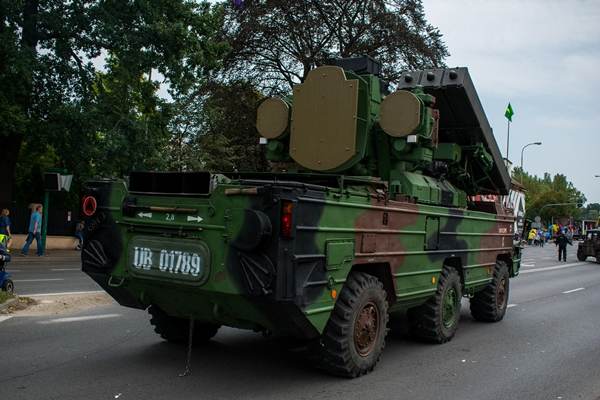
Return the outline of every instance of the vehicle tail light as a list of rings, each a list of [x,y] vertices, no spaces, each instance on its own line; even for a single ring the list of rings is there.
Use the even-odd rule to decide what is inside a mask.
[[[82,201],[82,211],[85,216],[90,217],[95,214],[97,207],[97,202],[94,196],[85,196]]]
[[[293,209],[293,202],[282,200],[281,216],[280,227],[281,236],[285,238],[292,238]]]

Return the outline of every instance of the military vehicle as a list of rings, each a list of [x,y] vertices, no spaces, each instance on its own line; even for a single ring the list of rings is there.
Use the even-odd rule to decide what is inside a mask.
[[[596,257],[596,262],[600,263],[600,229],[591,229],[588,230],[584,239],[578,245],[577,253],[577,257],[579,261],[585,261],[589,257]]]
[[[99,180],[87,182],[82,208],[87,220],[81,268],[122,305],[149,311],[155,331],[171,342],[204,341],[214,336],[222,325],[302,338],[315,345],[320,366],[338,376],[355,377],[373,370],[384,348],[390,313],[406,313],[412,334],[429,342],[442,343],[452,339],[458,327],[462,296],[470,298],[470,310],[476,320],[492,322],[502,320],[508,304],[509,278],[519,274],[520,250],[513,247],[513,215],[494,199],[509,193],[510,179],[466,67],[405,72],[393,93],[379,75],[379,65],[370,58],[353,58],[314,68],[287,98],[267,98],[258,106],[256,124],[274,171],[269,173],[132,172],[127,180]]]

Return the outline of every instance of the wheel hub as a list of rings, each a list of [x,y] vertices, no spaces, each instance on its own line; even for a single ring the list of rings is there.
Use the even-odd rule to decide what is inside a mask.
[[[443,313],[442,317],[444,326],[448,328],[452,327],[455,323],[456,319],[456,306],[458,297],[455,288],[450,288],[446,293],[443,304]]]
[[[499,284],[499,286],[497,292],[496,299],[499,310],[500,309],[504,308],[506,300],[506,290],[507,282],[506,278],[502,278]]]
[[[370,354],[374,347],[377,337],[379,329],[379,321],[380,317],[378,307],[372,302],[368,302],[363,307],[356,319],[354,327],[354,343],[358,354],[364,357]]]

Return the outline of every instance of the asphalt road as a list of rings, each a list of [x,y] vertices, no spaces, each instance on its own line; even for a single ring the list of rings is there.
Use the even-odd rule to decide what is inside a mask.
[[[411,341],[402,328],[402,320],[398,320],[396,329],[390,332],[382,359],[373,373],[356,380],[341,379],[322,374],[280,342],[254,333],[225,328],[206,346],[194,349],[191,376],[178,377],[185,367],[185,348],[164,343],[151,330],[146,313],[115,306],[106,306],[72,315],[36,317],[14,317],[0,322],[0,399],[228,399],[338,399],[600,399],[600,265],[592,262],[580,263],[575,259],[575,247],[570,248],[568,263],[556,262],[554,246],[526,249],[522,274],[511,282],[510,308],[505,319],[497,324],[478,323],[471,318],[465,302],[457,337],[443,345],[428,345]],[[50,271],[32,272],[33,276],[60,276],[75,289],[82,289],[79,273],[71,271],[51,271],[55,266],[47,266]],[[67,286],[50,286],[62,291]]]
[[[37,294],[70,292],[91,291],[97,291],[102,289],[86,275],[81,272],[81,268],[79,260],[79,252],[71,251],[59,251],[52,253],[47,257],[38,257],[34,255],[30,255],[26,257],[21,256],[15,251],[13,256],[13,260],[6,269],[12,274],[12,279],[15,284],[15,289],[18,294],[28,296]]]

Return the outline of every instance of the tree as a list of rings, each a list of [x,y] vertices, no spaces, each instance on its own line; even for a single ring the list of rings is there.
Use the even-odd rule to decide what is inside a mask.
[[[104,73],[99,61],[107,56],[118,64],[108,67],[111,78],[119,79],[121,89],[138,88],[146,108],[156,98],[156,84],[150,82],[150,76],[159,73],[170,92],[185,92],[201,81],[217,67],[227,46],[215,36],[222,24],[222,6],[213,7],[188,0],[87,0],[67,2],[56,0],[1,0],[0,5],[0,119],[1,127],[0,168],[8,179],[0,193],[0,203],[8,203],[12,198],[12,191],[18,158],[24,143],[39,147],[39,151],[59,154],[58,161],[68,160],[73,147],[77,147],[78,140],[89,139],[90,148],[106,139],[97,128],[113,119],[115,112],[109,113],[106,119],[96,111],[109,100],[124,100],[137,101],[134,96],[115,96],[98,90],[98,73]],[[117,127],[148,122],[158,115],[146,109],[145,122],[140,122],[136,114],[134,119],[124,118]],[[81,136],[68,143],[64,136],[65,131],[76,135],[77,131]],[[132,117],[140,104],[135,105],[127,104],[128,116]],[[98,119],[90,121],[75,114],[87,117],[94,112]],[[115,149],[120,149],[118,141],[113,144]],[[114,107],[124,106],[115,102]],[[78,165],[67,165],[74,169]]]
[[[258,137],[255,126],[257,107],[262,96],[250,83],[242,81],[223,84],[216,83],[207,88],[210,94],[206,100],[203,110],[205,117],[205,122],[202,127],[203,131],[200,140],[204,147],[213,147],[220,141],[225,142],[231,154],[228,161],[229,165],[224,165],[224,161],[217,154],[207,150],[204,155],[208,170],[264,171],[269,167],[262,148],[258,143]],[[211,143],[215,138],[217,143]]]
[[[587,220],[598,221],[600,218],[600,203],[589,203],[585,209],[586,210],[582,210],[583,216],[583,218]]]
[[[213,81],[209,81],[200,86],[197,92],[177,98],[173,106],[174,115],[169,128],[173,134],[166,154],[170,167],[179,170],[240,171],[263,171],[269,168],[263,150],[259,145],[255,127],[256,109],[262,96],[249,82],[240,82],[220,83]]]
[[[533,220],[536,216],[540,216],[544,222],[550,222],[553,218],[564,217],[572,217],[576,219],[581,216],[581,210],[577,203],[585,203],[585,196],[569,181],[565,175],[557,174],[553,177],[549,174],[545,173],[543,178],[531,175],[517,167],[514,171],[514,178],[522,183],[526,190],[526,217]],[[554,206],[548,206],[551,204],[566,204],[568,205]]]
[[[383,78],[390,80],[398,78],[402,69],[441,66],[448,53],[442,41],[440,32],[426,21],[421,0],[398,0],[394,1],[372,0],[309,0],[305,1],[283,0],[247,1],[243,7],[227,7],[224,35],[233,48],[226,60],[227,77],[235,79],[245,79],[256,84],[268,92],[287,92],[295,84],[303,80],[311,68],[324,63],[333,58],[369,55],[383,64]]]

